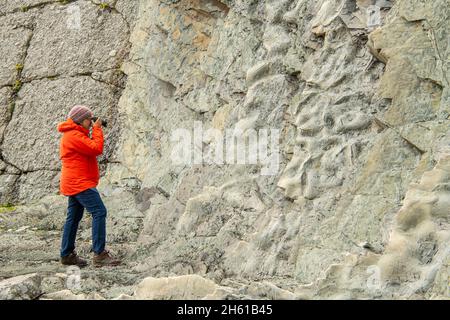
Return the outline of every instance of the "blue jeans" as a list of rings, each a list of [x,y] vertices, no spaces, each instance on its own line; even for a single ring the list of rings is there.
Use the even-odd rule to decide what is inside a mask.
[[[68,198],[68,209],[66,221],[64,227],[60,255],[64,257],[70,254],[75,248],[75,241],[79,223],[83,216],[85,207],[92,216],[92,249],[95,253],[99,254],[104,251],[106,239],[106,218],[107,212],[99,193],[96,188],[90,188]]]

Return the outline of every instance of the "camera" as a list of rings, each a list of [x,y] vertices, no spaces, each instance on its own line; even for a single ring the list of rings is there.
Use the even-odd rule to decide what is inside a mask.
[[[102,122],[101,125],[106,128],[107,126],[107,121],[105,120],[100,121]],[[99,117],[93,117],[92,120],[94,122],[96,122],[98,118]]]

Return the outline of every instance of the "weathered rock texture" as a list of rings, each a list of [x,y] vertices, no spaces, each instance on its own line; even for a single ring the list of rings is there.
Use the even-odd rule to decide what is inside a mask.
[[[450,163],[449,8],[447,0],[355,0],[263,0],[197,0],[73,1],[67,5],[56,1],[0,1],[1,48],[0,91],[1,158],[0,163],[0,202],[21,205],[1,210],[0,278],[8,278],[20,274],[40,272],[51,278],[63,271],[57,262],[60,231],[64,220],[65,198],[58,195],[58,134],[54,129],[75,103],[87,104],[108,121],[106,154],[101,158],[103,178],[99,187],[109,212],[108,245],[126,260],[118,272],[96,270],[82,275],[83,293],[71,293],[51,284],[43,298],[91,298],[330,299],[449,299],[450,229]],[[172,160],[171,134],[178,129],[192,130],[198,120],[206,130],[279,129],[279,169],[275,175],[261,175],[261,165],[215,164],[175,165]],[[90,233],[88,220],[81,226],[79,252],[88,254]],[[78,8],[81,15],[81,30],[67,28],[69,7]],[[369,14],[370,4],[380,8],[381,25],[374,25]],[[213,138],[200,145],[205,153],[215,149]],[[174,283],[174,289],[160,288],[161,283]],[[20,240],[19,248],[10,246]]]

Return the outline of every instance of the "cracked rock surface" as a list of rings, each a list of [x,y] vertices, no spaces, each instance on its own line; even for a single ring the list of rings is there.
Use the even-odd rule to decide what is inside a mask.
[[[449,299],[450,241],[450,134],[449,43],[450,11],[447,0],[376,0],[268,0],[262,1],[238,0],[156,0],[60,1],[0,0],[0,59],[0,295],[6,299],[181,299]],[[63,119],[73,104],[87,104],[109,122],[105,154],[100,158],[102,179],[99,188],[108,210],[108,246],[123,259],[125,264],[115,269],[82,269],[79,288],[68,285],[71,272],[58,263],[58,252],[67,199],[58,194],[59,171],[57,123]],[[192,130],[201,121],[203,131],[214,128],[224,136],[227,130],[279,129],[279,169],[272,175],[261,175],[263,165],[219,163],[178,165],[172,162],[172,133],[178,129]],[[90,215],[85,215],[78,236],[78,254],[90,257]],[[81,29],[68,27],[68,14],[80,12]],[[205,139],[201,147],[204,153],[213,153],[219,140]]]

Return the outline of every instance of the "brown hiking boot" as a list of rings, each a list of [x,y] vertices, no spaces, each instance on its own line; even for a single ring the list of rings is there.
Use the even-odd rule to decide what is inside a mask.
[[[93,262],[93,263],[95,267],[109,266],[116,266],[120,264],[121,264],[121,260],[118,259],[111,256],[110,252],[108,250],[104,250],[101,254],[97,254],[94,253]]]
[[[81,258],[77,255],[75,251],[74,251],[67,256],[63,257],[62,256],[60,260],[63,265],[75,265],[79,267],[84,267],[88,265],[87,261]]]

